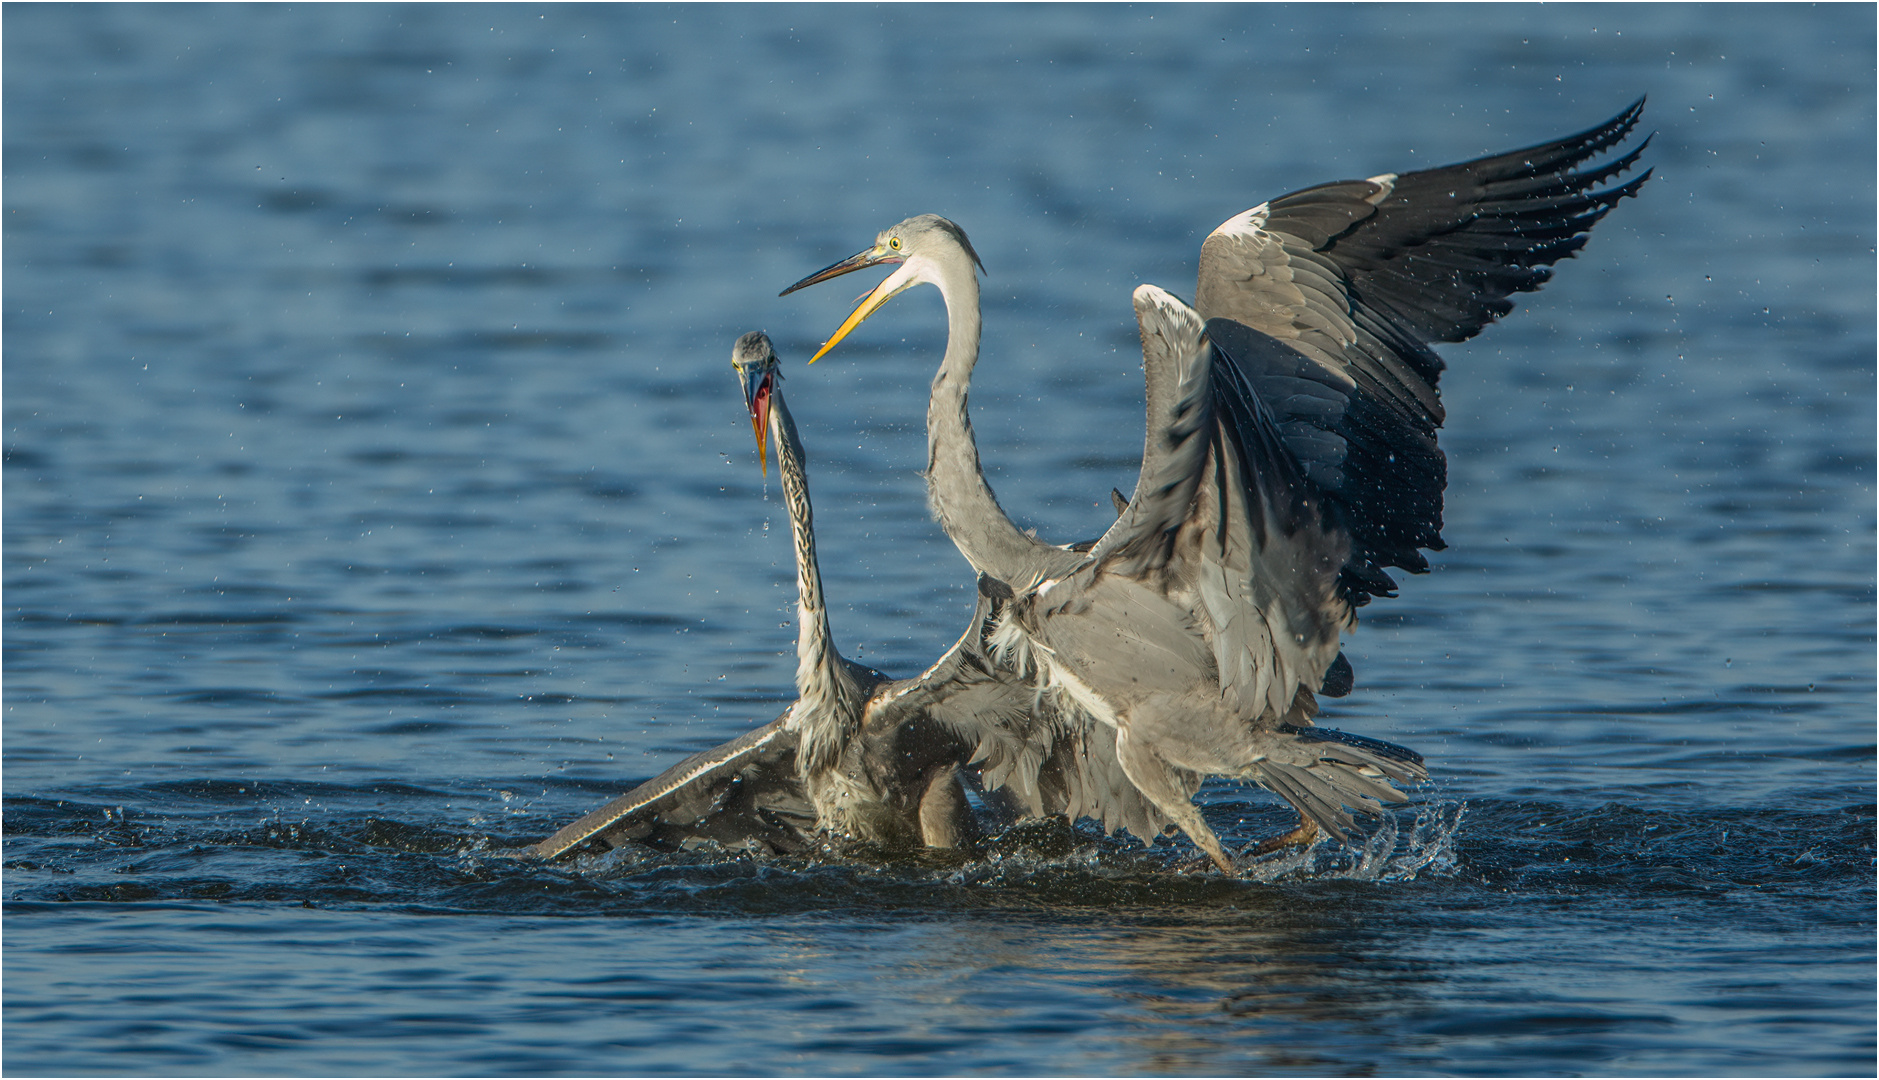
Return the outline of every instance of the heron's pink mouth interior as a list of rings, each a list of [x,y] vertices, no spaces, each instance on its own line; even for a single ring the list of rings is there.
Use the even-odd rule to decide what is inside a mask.
[[[750,403],[750,409],[752,420],[760,425],[767,425],[768,402],[772,392],[772,378],[771,374],[766,374],[760,383]]]

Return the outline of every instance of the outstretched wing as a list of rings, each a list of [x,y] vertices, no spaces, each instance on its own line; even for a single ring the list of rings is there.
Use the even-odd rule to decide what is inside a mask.
[[[992,663],[983,645],[995,602],[984,590],[990,579],[983,579],[970,625],[951,648],[917,677],[887,683],[873,694],[864,723],[872,731],[907,723],[920,714],[930,715],[958,739],[966,760],[978,765],[988,786],[1001,787],[1013,778],[1028,788],[1039,773],[1042,757],[1048,754],[1051,732],[1030,717],[1031,694],[1027,686]]]
[[[1142,349],[1147,408],[1143,457],[1135,492],[1117,519],[1092,551],[1092,561],[1101,562],[1118,556],[1128,561],[1130,572],[1139,572],[1145,564],[1165,559],[1168,536],[1188,514],[1211,451],[1215,408],[1212,358],[1198,318],[1191,309],[1158,287],[1143,285],[1133,295]]]
[[[1387,781],[1425,776],[1411,752],[1403,763],[1353,743],[1327,754],[1307,732],[1317,708],[1314,692],[1334,669],[1341,632],[1351,624],[1352,606],[1338,584],[1352,541],[1336,510],[1306,477],[1249,373],[1269,372],[1303,357],[1284,342],[1248,331],[1237,357],[1215,345],[1196,312],[1159,288],[1143,285],[1133,296],[1148,377],[1178,386],[1178,393],[1150,397],[1147,446],[1136,493],[1119,521],[1092,552],[1092,562],[1068,577],[1047,581],[1013,602],[1050,685],[1097,710],[1108,709],[1120,735],[1112,747],[1133,790],[1148,795],[1224,867],[1223,849],[1189,801],[1204,774],[1251,776],[1340,839],[1353,820],[1345,807],[1365,814],[1402,796]]]
[[[1439,549],[1445,463],[1434,436],[1444,417],[1436,385],[1443,364],[1429,343],[1466,340],[1512,308],[1511,295],[1536,289],[1551,277],[1551,264],[1580,250],[1590,229],[1621,199],[1635,194],[1651,172],[1618,186],[1600,187],[1633,167],[1649,140],[1604,165],[1572,171],[1623,142],[1637,126],[1644,103],[1641,99],[1612,120],[1562,140],[1432,170],[1319,185],[1262,204],[1221,224],[1202,245],[1196,304],[1216,345],[1237,359],[1307,478],[1338,505],[1355,543],[1342,582],[1354,604],[1395,591],[1385,565],[1420,572],[1428,567],[1418,548]],[[1274,339],[1290,349],[1262,348]]]
[[[1175,372],[1179,391],[1148,418],[1149,444],[1135,498],[1118,524],[1092,554],[1098,561],[1084,587],[1093,603],[1105,575],[1140,581],[1187,609],[1192,623],[1209,643],[1221,693],[1242,717],[1282,719],[1291,712],[1300,688],[1315,691],[1336,659],[1338,635],[1349,622],[1350,606],[1338,593],[1336,577],[1351,548],[1347,534],[1301,471],[1263,399],[1245,376],[1247,363],[1215,346],[1193,310],[1161,289],[1143,285],[1134,295],[1146,369]],[[1275,366],[1293,352],[1282,343],[1266,338],[1256,362]]]
[[[554,859],[595,838],[643,839],[674,846],[692,837],[714,840],[732,846],[754,844],[771,849],[791,850],[805,845],[815,826],[815,810],[802,794],[795,767],[796,734],[783,726],[788,714],[729,742],[691,756],[629,792],[610,801],[527,850],[535,858]]]

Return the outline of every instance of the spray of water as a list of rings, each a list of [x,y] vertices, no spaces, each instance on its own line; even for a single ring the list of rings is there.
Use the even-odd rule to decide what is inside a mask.
[[[1316,880],[1412,881],[1427,872],[1439,875],[1452,874],[1455,864],[1454,838],[1468,807],[1462,801],[1432,801],[1420,805],[1406,833],[1398,816],[1385,816],[1376,828],[1349,844],[1321,842],[1303,849],[1288,849],[1274,855],[1241,864],[1241,875],[1249,880],[1266,882]]]

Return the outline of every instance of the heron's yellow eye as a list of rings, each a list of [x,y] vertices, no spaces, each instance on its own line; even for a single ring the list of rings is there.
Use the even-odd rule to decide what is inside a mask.
[[[901,247],[901,241],[897,236],[889,239],[888,244],[891,250],[899,251]]]

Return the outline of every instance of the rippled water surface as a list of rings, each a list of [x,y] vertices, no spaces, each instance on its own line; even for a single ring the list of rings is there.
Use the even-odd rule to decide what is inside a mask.
[[[1874,1061],[1874,25],[1870,7],[133,7],[8,5],[5,25],[5,1070],[10,1073],[1173,1073],[1870,1074]],[[1143,421],[1128,291],[1143,280],[1191,293],[1194,252],[1210,227],[1262,199],[1322,180],[1444,163],[1585,128],[1647,91],[1656,178],[1504,324],[1447,354],[1448,546],[1349,642],[1359,684],[1328,722],[1420,748],[1437,778],[1363,851],[1319,847],[1223,881],[1172,841],[1147,850],[1082,826],[1027,825],[973,857],[847,851],[787,860],[627,853],[551,868],[498,858],[692,752],[774,717],[791,692],[793,583],[780,498],[758,473],[727,353],[738,332],[763,327],[779,342],[812,464],[825,573],[843,648],[891,672],[915,671],[952,640],[971,603],[967,568],[924,511],[924,391],[945,332],[936,292],[909,292],[813,370],[798,366],[868,283],[774,295],[912,212],[959,220],[986,261],[987,350],[972,397],[983,454],[1005,507],[1047,537],[1075,540],[1107,525],[1109,487],[1131,488]],[[1286,823],[1271,797],[1223,783],[1202,798],[1229,843],[1246,844]]]

